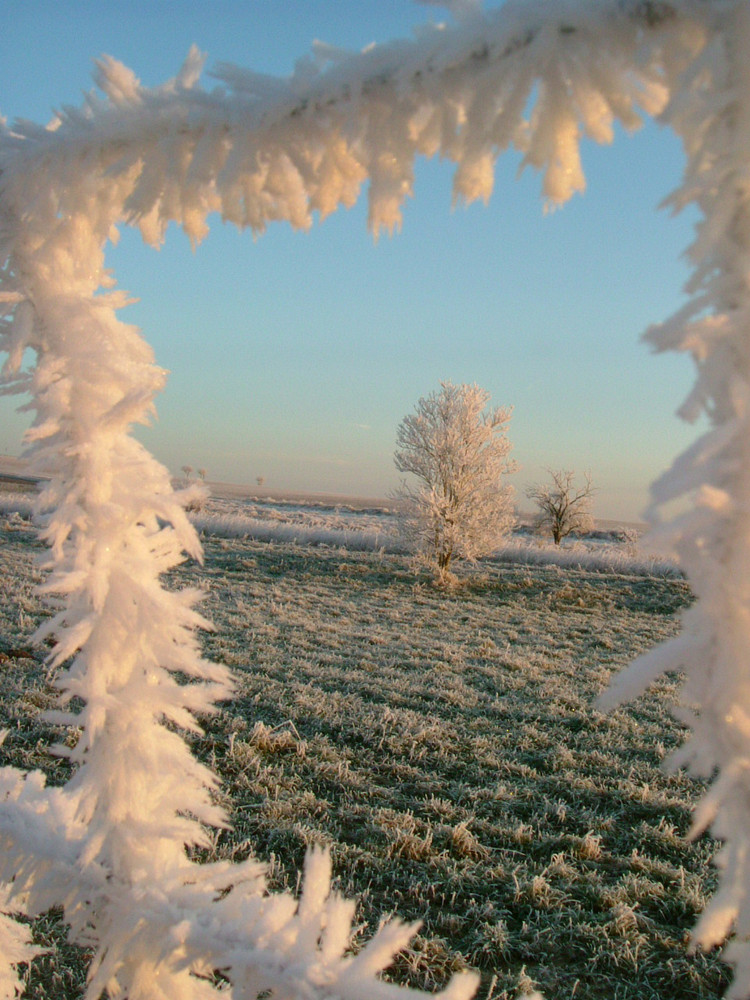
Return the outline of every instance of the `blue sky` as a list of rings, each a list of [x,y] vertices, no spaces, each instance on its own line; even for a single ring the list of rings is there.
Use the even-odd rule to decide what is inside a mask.
[[[646,504],[649,484],[699,432],[673,415],[693,382],[692,364],[685,357],[653,356],[639,335],[681,305],[688,268],[681,255],[692,239],[694,215],[673,216],[656,206],[679,184],[683,161],[679,143],[669,131],[649,122],[641,131],[602,148],[587,143],[582,153],[589,189],[557,212],[544,214],[539,177],[528,170],[517,180],[517,158],[500,159],[491,204],[451,209],[451,165],[430,161],[420,162],[401,234],[375,242],[367,232],[365,199],[303,234],[277,223],[258,241],[213,219],[210,236],[196,252],[176,228],[158,253],[128,230],[108,257],[119,284],[141,300],[121,315],[141,328],[170,377],[155,426],[138,435],[173,472],[185,464],[207,468],[209,478],[247,483],[263,474],[269,487],[383,496],[398,483],[392,459],[397,424],[442,379],[480,383],[496,403],[515,406],[509,432],[520,469],[512,480],[521,497],[526,484],[543,479],[548,466],[590,470],[598,489],[597,516],[635,520]],[[53,107],[79,103],[91,85],[92,60],[105,52],[127,64],[146,85],[157,85],[177,72],[192,42],[207,54],[206,71],[222,60],[285,76],[315,38],[352,49],[408,35],[420,23],[448,18],[444,11],[403,0],[98,0],[6,0],[0,12],[0,115],[48,122]],[[14,413],[18,401],[0,400],[0,452],[18,454],[28,416]]]

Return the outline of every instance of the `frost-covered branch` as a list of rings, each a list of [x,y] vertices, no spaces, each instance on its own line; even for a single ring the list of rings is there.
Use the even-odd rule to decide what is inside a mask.
[[[176,874],[163,873],[161,880],[116,879],[105,865],[90,862],[86,825],[80,821],[78,797],[67,788],[45,789],[43,778],[5,767],[0,773],[0,816],[1,876],[13,879],[13,902],[6,887],[0,897],[0,985],[0,996],[15,996],[16,977],[2,967],[29,961],[39,950],[29,946],[27,929],[1,914],[4,908],[38,914],[63,901],[73,939],[95,950],[87,996],[98,997],[103,990],[135,998],[152,998],[157,979],[164,996],[201,1000],[225,995],[207,980],[219,968],[233,984],[233,997],[253,1000],[265,990],[280,998],[360,1000],[406,1000],[421,994],[373,979],[412,938],[418,927],[394,921],[383,926],[355,957],[347,952],[353,932],[354,904],[331,892],[331,861],[327,851],[313,849],[307,856],[301,900],[288,893],[268,894],[262,865],[255,861],[193,865]],[[439,996],[447,1000],[465,1000],[473,994],[477,980],[469,973],[457,977]]]
[[[750,416],[748,145],[750,130],[749,16],[746,0],[553,0],[509,3],[483,14],[466,4],[460,24],[352,55],[319,47],[284,81],[223,65],[211,91],[200,85],[202,58],[193,50],[177,78],[151,91],[113,59],[99,61],[96,93],[80,109],[62,108],[52,128],[22,123],[0,129],[0,327],[4,389],[30,393],[35,420],[26,438],[35,472],[51,477],[37,509],[49,549],[47,590],[65,602],[46,628],[65,708],[82,735],[70,754],[78,769],[65,791],[48,790],[32,775],[25,779],[39,826],[28,842],[14,828],[22,804],[9,789],[0,810],[0,834],[6,845],[3,876],[32,913],[59,901],[75,933],[96,948],[91,988],[152,998],[157,975],[163,997],[210,997],[215,991],[204,974],[229,967],[235,996],[252,996],[272,985],[278,998],[402,996],[376,974],[406,939],[407,928],[389,924],[356,959],[346,955],[352,908],[329,897],[326,863],[315,857],[303,899],[263,895],[255,871],[195,865],[184,847],[206,843],[206,828],[228,821],[213,799],[216,776],[191,757],[180,735],[233,690],[228,671],[201,658],[195,631],[208,625],[194,609],[198,594],[165,591],[159,577],[188,554],[200,559],[200,545],[166,473],[129,434],[133,424],[147,421],[165,378],[138,332],[115,315],[126,302],[104,270],[104,248],[121,224],[137,225],[147,242],[158,245],[173,220],[197,243],[205,236],[210,213],[259,233],[277,219],[302,228],[357,198],[366,179],[372,232],[397,229],[404,200],[413,193],[415,158],[440,155],[455,162],[454,198],[467,201],[490,197],[495,158],[512,145],[542,174],[544,198],[558,204],[585,187],[578,146],[584,137],[609,143],[616,122],[633,129],[645,114],[663,112],[684,139],[691,163],[676,205],[695,200],[706,217],[692,252],[696,268],[690,308],[652,335],[659,348],[691,351],[700,377],[684,413],[707,410],[715,427],[655,489],[657,502],[695,493],[697,509],[677,523],[673,537],[701,600],[686,618],[686,640],[640,668],[615,691],[624,697],[660,670],[678,666],[688,674],[686,699],[700,704],[682,759],[697,773],[719,773],[697,820],[725,838],[723,887],[697,934],[704,946],[720,941],[736,923],[738,943],[726,952],[737,967],[735,997],[750,987],[748,873],[750,696],[744,677],[750,634]],[[469,996],[474,980],[463,976],[447,989],[451,998]],[[23,368],[27,348],[37,356],[32,369]],[[57,830],[46,821],[58,809]]]
[[[169,221],[176,220],[196,242],[207,233],[206,216],[211,212],[261,233],[269,222],[283,219],[300,228],[357,199],[362,182],[369,178],[370,226],[391,231],[400,224],[402,202],[412,193],[414,157],[439,155],[457,163],[453,197],[469,202],[492,194],[494,159],[512,144],[524,153],[524,163],[544,171],[544,196],[559,204],[585,187],[578,149],[583,133],[599,142],[611,142],[615,121],[630,129],[640,125],[640,108],[650,114],[664,107],[673,77],[700,41],[700,16],[705,17],[706,3],[661,4],[607,0],[594,4],[559,0],[555,3],[514,3],[468,19],[455,29],[426,28],[415,41],[391,43],[354,54],[318,46],[289,79],[277,80],[224,64],[214,72],[221,85],[208,92],[199,85],[202,57],[193,50],[179,75],[159,89],[144,89],[132,72],[109,58],[99,60],[97,82],[105,96],[90,95],[83,109],[62,108],[53,131],[21,122],[4,138],[4,168],[19,186],[19,202],[28,204],[35,188],[28,172],[74,176],[77,163],[84,163],[108,185],[121,184],[124,218],[139,226],[147,242],[159,244]],[[64,203],[67,192],[58,186],[55,194]]]
[[[747,651],[750,644],[750,350],[750,189],[748,183],[750,116],[750,10],[746,3],[726,4],[721,26],[689,69],[663,116],[682,138],[688,158],[684,183],[671,200],[676,210],[690,203],[698,204],[703,217],[689,254],[695,270],[688,287],[692,299],[670,320],[652,329],[647,336],[658,350],[681,350],[693,355],[698,371],[697,381],[681,412],[689,421],[707,414],[711,427],[654,486],[652,518],[657,521],[660,507],[689,497],[695,506],[661,530],[665,540],[678,555],[699,600],[684,616],[684,635],[635,662],[615,683],[606,701],[612,703],[636,696],[657,674],[674,669],[686,674],[681,714],[693,731],[672,762],[714,782],[694,816],[694,836],[708,828],[725,842],[717,858],[722,883],[695,930],[694,941],[708,949],[735,933],[723,956],[735,965],[736,975],[728,996],[739,999],[750,989],[750,867],[747,860],[750,824],[750,693],[747,683]]]

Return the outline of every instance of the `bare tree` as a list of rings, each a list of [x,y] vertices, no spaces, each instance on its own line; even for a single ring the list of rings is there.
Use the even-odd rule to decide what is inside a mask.
[[[404,418],[397,430],[397,449],[393,458],[399,471],[413,475],[416,479],[415,486],[404,481],[395,495],[406,503],[402,525],[419,561],[434,569],[437,582],[446,583],[450,578],[450,566],[453,557],[473,560],[495,549],[514,521],[512,488],[502,484],[502,476],[514,470],[514,463],[508,460],[511,445],[506,434],[511,415],[511,408],[496,408],[483,413],[490,394],[476,385],[456,385],[441,381],[441,389],[419,400],[415,413]]]
[[[193,471],[193,467],[186,464],[181,467],[181,470],[184,474],[186,479],[189,479]]]
[[[535,502],[539,511],[537,518],[537,525],[540,529],[551,532],[555,545],[559,545],[563,538],[575,532],[583,532],[591,530],[594,524],[591,509],[595,489],[592,485],[590,473],[585,473],[583,486],[576,488],[574,484],[575,474],[574,470],[556,470],[548,469],[552,482],[530,486],[526,491],[526,496]]]
[[[208,471],[204,468],[200,468],[196,471],[199,477],[204,482]]]

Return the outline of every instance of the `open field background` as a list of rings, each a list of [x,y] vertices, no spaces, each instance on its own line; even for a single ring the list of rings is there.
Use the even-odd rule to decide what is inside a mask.
[[[218,629],[205,637],[206,654],[233,667],[239,679],[237,698],[206,723],[195,749],[219,771],[235,829],[215,836],[215,856],[240,858],[252,850],[269,862],[272,885],[294,888],[307,844],[330,844],[338,889],[358,897],[363,939],[389,913],[426,922],[413,948],[391,971],[397,981],[430,988],[443,984],[452,970],[469,964],[483,971],[482,998],[509,1000],[532,981],[551,999],[672,1000],[718,997],[729,978],[715,955],[688,955],[686,936],[713,887],[712,842],[684,843],[691,809],[702,789],[683,774],[665,775],[659,766],[683,736],[667,709],[677,681],[664,682],[629,708],[603,717],[591,707],[613,671],[679,628],[674,615],[691,600],[687,584],[674,573],[644,575],[643,560],[622,561],[622,571],[491,561],[466,573],[463,586],[443,592],[414,577],[403,554],[206,534],[206,566],[186,565],[172,577],[174,585],[198,584],[207,591],[203,609]],[[0,608],[1,725],[11,730],[2,750],[4,762],[43,769],[54,781],[65,780],[67,764],[48,755],[46,746],[66,736],[44,724],[41,714],[54,700],[40,651],[29,647],[29,636],[45,612],[34,594],[36,534],[19,512],[0,515],[0,568],[8,596]],[[71,948],[38,959],[28,978],[28,998],[80,996],[84,966]],[[40,941],[60,941],[60,928],[51,917],[38,923]]]

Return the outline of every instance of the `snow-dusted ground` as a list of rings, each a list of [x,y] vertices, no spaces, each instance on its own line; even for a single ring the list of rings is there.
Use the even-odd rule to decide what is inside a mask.
[[[201,508],[192,512],[191,517],[198,530],[206,536],[249,538],[257,540],[340,547],[355,551],[403,552],[403,547],[398,528],[398,503],[385,498],[294,492],[274,492],[255,487],[224,483],[206,483],[210,495]],[[560,548],[530,531],[528,515],[521,515],[517,528],[491,557],[491,561],[530,565],[554,565],[584,568],[588,570],[643,575],[674,575],[679,572],[673,561],[649,552],[642,540],[643,525],[615,522],[598,522],[596,532],[583,539],[566,539]],[[0,457],[0,514],[16,511],[27,517],[30,513],[33,481],[29,480],[22,461]]]
[[[207,534],[225,537],[250,537],[263,540],[292,541],[302,544],[327,544],[362,550],[395,549],[398,545],[397,513],[395,504],[383,500],[308,494],[290,494],[281,496],[261,495],[236,488],[235,496],[228,495],[223,491],[213,492],[202,509],[193,513],[192,518],[197,528]]]
[[[721,992],[727,977],[716,956],[688,956],[685,934],[716,884],[709,860],[716,844],[706,839],[688,846],[684,839],[701,787],[683,774],[664,775],[658,766],[685,735],[668,712],[678,681],[663,681],[632,708],[604,717],[591,707],[614,670],[679,628],[672,615],[692,600],[674,565],[642,554],[636,537],[611,530],[556,548],[520,528],[490,561],[465,571],[465,586],[444,594],[416,579],[398,547],[397,510],[386,500],[298,494],[279,497],[258,489],[211,484],[214,494],[193,516],[203,536],[206,564],[187,563],[173,574],[174,584],[200,587],[216,632],[202,637],[208,657],[231,667],[238,679],[237,696],[211,720],[193,748],[217,768],[234,829],[217,838],[215,858],[244,857],[251,848],[269,863],[273,889],[291,888],[307,844],[329,843],[340,887],[360,902],[360,920],[371,932],[392,905],[404,919],[426,918],[424,932],[393,973],[399,981],[432,989],[460,967],[481,969],[480,1000],[510,1000],[530,975],[552,997],[582,995],[643,999],[708,1000]],[[0,497],[0,564],[8,595],[0,610],[0,661],[4,677],[0,724],[11,731],[3,750],[7,763],[43,770],[54,784],[69,777],[69,764],[45,749],[65,735],[46,724],[42,713],[56,704],[42,652],[28,641],[46,611],[34,589],[41,579],[34,557],[41,548],[30,523],[34,487],[18,467]],[[85,967],[56,921],[38,921],[37,935],[53,951],[31,969],[28,997],[47,1000],[51,983],[62,983],[66,999],[83,996]]]
[[[196,528],[205,536],[246,538],[255,540],[340,547],[352,551],[403,552],[403,545],[399,534],[397,504],[384,499],[308,494],[271,495],[246,487],[220,488],[219,494],[211,494],[200,509],[190,513]],[[588,538],[566,539],[560,548],[533,533],[526,522],[522,522],[488,561],[530,565],[554,565],[584,568],[588,570],[641,575],[675,575],[679,572],[673,561],[650,553],[637,539],[637,532],[630,526],[602,528]],[[25,516],[30,514],[32,503],[30,487],[22,485],[0,491],[0,513],[18,512]]]
[[[533,979],[548,997],[590,1000],[716,1000],[728,978],[715,953],[688,955],[686,933],[715,887],[712,840],[684,841],[701,786],[683,773],[663,774],[659,766],[685,736],[668,709],[677,692],[677,679],[664,679],[634,705],[604,717],[592,707],[609,678],[630,659],[677,632],[676,614],[692,600],[683,579],[493,562],[464,571],[464,586],[445,591],[416,579],[404,555],[205,534],[205,564],[189,561],[169,575],[171,583],[203,590],[201,609],[217,628],[201,636],[205,654],[235,672],[238,690],[191,740],[196,754],[216,768],[234,828],[216,835],[209,859],[242,859],[252,850],[269,864],[272,889],[292,889],[307,844],[330,844],[338,888],[358,901],[364,941],[392,908],[405,920],[426,920],[413,949],[400,959],[392,973],[399,982],[432,990],[465,965],[482,971],[479,1000],[515,1000],[521,985]],[[43,717],[57,702],[43,650],[30,644],[30,636],[48,611],[37,594],[39,542],[28,520],[16,512],[0,516],[0,571],[6,590],[0,609],[1,727],[9,730],[0,762],[43,770],[53,784],[68,779],[71,765],[46,749],[67,736]],[[52,915],[36,923],[39,941],[53,950],[32,964],[27,1000],[80,1000],[85,990],[85,966]],[[296,503],[254,504],[256,521],[270,528],[348,524],[352,512]],[[216,508],[249,522],[249,509]],[[378,526],[386,514],[361,512]]]

